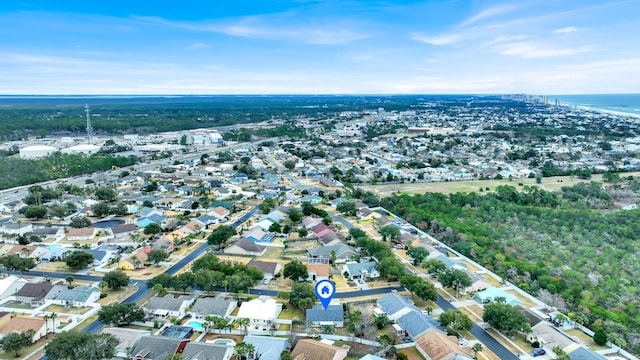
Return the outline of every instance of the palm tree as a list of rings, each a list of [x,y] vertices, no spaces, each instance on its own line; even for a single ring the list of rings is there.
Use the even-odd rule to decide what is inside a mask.
[[[51,317],[47,314],[46,313],[43,317],[43,318],[45,321],[45,338],[49,337],[48,336],[49,330],[48,323],[48,319]]]
[[[227,292],[227,288],[229,284],[228,279],[227,281],[226,279],[222,281],[221,284],[224,288],[224,292],[226,293]]]
[[[50,319],[52,319],[52,332],[55,333],[56,331],[55,332],[56,327],[55,320],[58,316],[55,312],[52,312],[49,316]]]
[[[247,335],[247,329],[250,324],[250,319],[246,318],[238,318],[236,321],[239,327],[242,327],[244,331],[244,335]]]
[[[72,276],[68,276],[64,279],[67,281],[69,289],[70,287],[71,289],[72,284],[74,280],[74,277]]]
[[[471,349],[474,353],[474,359],[477,359],[477,353],[483,351],[483,347],[481,343],[475,343],[471,348]]]

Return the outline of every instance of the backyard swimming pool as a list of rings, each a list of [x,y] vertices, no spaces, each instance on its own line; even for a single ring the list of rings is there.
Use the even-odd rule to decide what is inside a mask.
[[[195,321],[190,321],[186,324],[191,327],[196,331],[197,331],[201,332],[204,331],[204,328],[201,322]]]
[[[115,220],[111,219],[113,220],[107,220],[99,221],[93,224],[94,227],[99,228],[108,228],[119,225],[123,224],[126,222],[123,220]]]

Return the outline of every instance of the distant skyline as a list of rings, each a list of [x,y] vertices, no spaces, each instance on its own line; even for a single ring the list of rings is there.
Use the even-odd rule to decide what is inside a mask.
[[[636,35],[640,26],[640,0],[605,1],[601,0],[519,0],[503,1],[481,0],[406,1],[360,0],[278,0],[150,1],[2,0],[0,4],[0,94],[287,94],[487,94],[512,93],[559,94],[640,93],[640,38]]]

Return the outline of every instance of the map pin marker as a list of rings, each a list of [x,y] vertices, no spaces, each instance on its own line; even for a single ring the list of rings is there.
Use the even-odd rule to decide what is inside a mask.
[[[335,285],[330,281],[325,279],[320,281],[316,283],[315,287],[315,291],[316,295],[322,304],[325,310],[326,310],[336,292]]]

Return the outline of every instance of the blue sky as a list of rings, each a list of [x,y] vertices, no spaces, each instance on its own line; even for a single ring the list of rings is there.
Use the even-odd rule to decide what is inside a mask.
[[[307,94],[502,93],[519,92],[543,94],[596,93],[640,93],[640,0],[518,0],[504,1],[482,0],[405,1],[351,0],[276,0],[142,1],[1,0],[0,5],[0,94]]]

